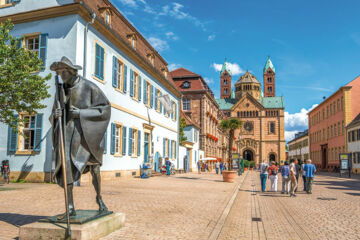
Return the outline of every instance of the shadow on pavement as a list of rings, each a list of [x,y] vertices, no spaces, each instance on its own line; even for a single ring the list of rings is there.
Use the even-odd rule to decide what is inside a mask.
[[[360,191],[360,181],[356,179],[350,179],[353,181],[345,180],[334,181],[332,180],[315,180],[313,184],[318,185],[329,186],[326,188],[330,189],[339,190],[345,190]]]
[[[32,223],[44,218],[49,217],[47,216],[39,216],[29,215],[25,215],[10,213],[0,213],[0,221],[3,221],[13,225],[17,227]]]
[[[215,182],[223,182],[223,180],[214,180],[203,178],[189,177],[176,177],[174,178],[189,180],[201,180]]]
[[[360,196],[360,193],[354,193],[346,192],[346,194],[354,196]]]

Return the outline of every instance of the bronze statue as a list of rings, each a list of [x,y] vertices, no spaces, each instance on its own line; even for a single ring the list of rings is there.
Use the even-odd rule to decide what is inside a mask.
[[[99,206],[99,211],[107,211],[107,208],[102,199],[101,194],[101,188],[100,167],[102,163],[104,148],[104,136],[110,119],[111,111],[110,103],[100,88],[90,81],[78,75],[78,70],[82,70],[81,66],[75,65],[66,57],[62,57],[61,62],[54,62],[50,67],[51,71],[56,71],[56,81],[59,75],[64,83],[57,85],[57,100],[56,97],[52,115],[50,119],[53,129],[53,144],[55,155],[56,169],[55,167],[54,177],[56,181],[65,191],[65,200],[68,201],[67,213],[70,217],[76,215],[73,199],[73,183],[79,180],[81,175],[90,171],[92,176],[92,182],[96,192],[96,200]],[[61,160],[64,155],[65,168],[63,173],[61,170],[63,165]],[[60,140],[62,136],[63,135],[64,148],[61,148]],[[59,129],[60,122],[62,130],[60,134]]]

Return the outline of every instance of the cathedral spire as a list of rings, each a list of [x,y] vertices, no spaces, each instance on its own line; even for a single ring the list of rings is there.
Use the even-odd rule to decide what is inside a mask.
[[[270,56],[268,56],[268,58],[265,64],[263,72],[265,73],[269,68],[275,73],[275,67],[273,65],[272,61],[270,60]]]
[[[224,72],[225,71],[229,72],[227,73],[231,75],[232,75],[229,64],[227,61],[227,59],[225,56],[225,60],[222,67],[220,74],[221,76]]]
[[[229,65],[227,61],[227,58],[225,58],[225,61],[222,67],[220,75],[221,97],[221,99],[224,99],[231,98],[232,89],[231,85],[232,86],[231,82],[232,76],[231,76],[232,74]]]

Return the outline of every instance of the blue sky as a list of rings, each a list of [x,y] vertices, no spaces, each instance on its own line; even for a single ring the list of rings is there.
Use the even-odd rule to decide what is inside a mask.
[[[224,1],[204,0],[112,0],[113,3],[159,52],[168,63],[170,69],[184,67],[203,76],[218,98],[220,85],[218,67],[224,62],[225,56],[232,65],[233,71],[233,84],[247,70],[251,71],[262,84],[262,71],[266,60],[269,54],[276,69],[276,95],[285,97],[286,109],[286,137],[289,141],[294,133],[307,128],[307,112],[316,104],[320,103],[323,96],[329,96],[341,86],[352,80],[360,74],[360,19],[359,15],[360,1],[352,0],[343,1],[333,0],[300,1],[278,0],[271,1],[259,0],[228,0]]]

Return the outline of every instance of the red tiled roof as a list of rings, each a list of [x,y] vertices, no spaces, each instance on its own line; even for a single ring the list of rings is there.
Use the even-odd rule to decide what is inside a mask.
[[[194,77],[199,77],[201,76],[188,70],[184,68],[179,68],[177,69],[176,69],[170,72],[170,74],[172,77],[173,78],[177,78]]]
[[[179,68],[170,72],[170,76],[171,76],[174,83],[178,90],[183,92],[190,91],[208,90],[211,91],[206,83],[202,78],[201,75],[199,75],[188,70],[183,68]],[[181,86],[185,81],[189,81],[190,83],[190,88],[181,88]]]

